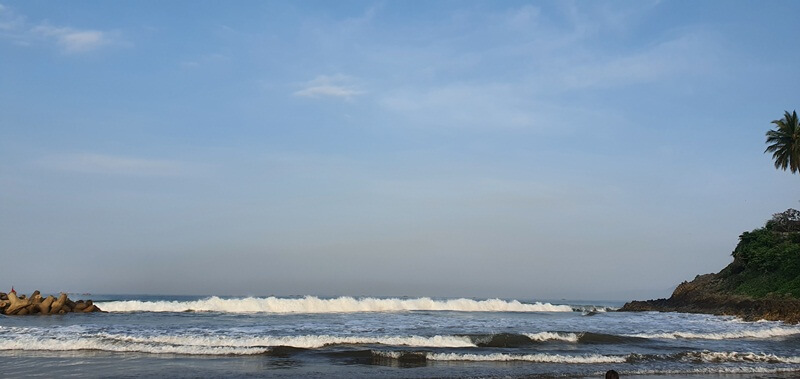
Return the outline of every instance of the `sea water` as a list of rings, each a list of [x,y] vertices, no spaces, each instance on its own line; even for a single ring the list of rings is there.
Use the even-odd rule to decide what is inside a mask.
[[[645,312],[641,313],[614,312],[622,303],[606,302],[532,301],[504,299],[257,297],[236,298],[202,297],[92,296],[104,313],[16,317],[0,316],[0,377],[59,376],[102,377],[374,377],[390,378],[471,377],[598,377],[611,368],[624,375],[694,376],[737,376],[788,377],[800,375],[800,327],[779,322],[745,322],[736,318],[694,314]]]

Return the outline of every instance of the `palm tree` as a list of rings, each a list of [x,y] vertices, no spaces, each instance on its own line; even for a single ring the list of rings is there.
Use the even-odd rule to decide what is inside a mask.
[[[766,132],[766,142],[768,146],[764,152],[773,152],[774,164],[776,168],[786,170],[788,168],[792,173],[796,173],[800,172],[800,126],[797,115],[795,110],[791,114],[786,110],[783,119],[771,121],[776,125],[776,130],[770,130]]]

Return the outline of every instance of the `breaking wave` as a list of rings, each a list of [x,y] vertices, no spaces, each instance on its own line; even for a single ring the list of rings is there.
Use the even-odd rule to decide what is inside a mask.
[[[113,352],[135,352],[157,354],[215,355],[250,355],[267,353],[270,349],[266,347],[226,346],[175,345],[152,343],[121,343],[112,339],[84,338],[73,340],[53,338],[20,338],[0,341],[0,350],[45,351],[68,351],[95,350]]]
[[[636,354],[624,355],[601,355],[597,354],[579,355],[570,355],[539,353],[533,354],[518,354],[496,353],[487,354],[435,353],[426,353],[426,359],[431,360],[454,361],[522,361],[544,363],[621,363],[642,360],[642,356]],[[781,363],[796,364],[800,363],[800,357],[790,356],[780,356],[772,354],[745,352],[704,352],[685,352],[671,355],[659,356],[660,360],[713,363]]]
[[[747,352],[743,353],[735,352],[712,352],[704,351],[702,352],[693,352],[684,354],[680,359],[687,361],[714,362],[712,363],[723,362],[747,362],[770,363],[787,363],[796,364],[800,363],[800,357],[791,357],[780,356],[772,354]]]
[[[598,313],[602,313],[616,310],[619,308],[604,306],[587,305],[583,305],[577,306],[573,305],[572,307],[573,311],[582,313],[585,315],[592,315]]]
[[[800,364],[800,357],[794,356],[780,356],[775,354],[748,352],[724,352],[702,351],[691,351],[661,355],[662,354],[653,355],[629,354],[627,361],[631,363],[646,361],[675,361],[691,363],[759,363],[782,364]]]
[[[714,366],[710,367],[698,368],[693,369],[663,370],[656,370],[652,369],[648,370],[636,370],[624,373],[627,375],[665,375],[708,374],[756,374],[779,373],[797,372],[797,368],[783,367],[750,367],[746,366],[740,367],[725,367]]]
[[[127,301],[97,302],[96,305],[105,311],[112,312],[175,312],[198,311],[236,313],[338,313],[373,312],[432,311],[497,312],[573,312],[573,307],[566,305],[555,305],[548,303],[523,303],[516,300],[509,301],[497,299],[480,300],[464,299],[436,300],[429,298],[403,299],[392,298],[388,299],[343,297],[324,299],[312,296],[308,296],[301,298],[279,298],[275,297],[259,298],[252,297],[233,299],[226,299],[215,297],[193,301]]]
[[[216,336],[132,336],[101,333],[93,336],[67,339],[57,336],[20,336],[15,338],[0,340],[0,350],[57,351],[94,350],[116,352],[137,352],[157,354],[218,355],[248,355],[268,353],[277,348],[313,349],[333,345],[382,345],[439,348],[463,348],[476,347],[468,337],[448,336],[423,337],[419,336],[354,337],[321,335],[242,337]]]
[[[278,346],[310,349],[333,345],[343,345],[374,344],[400,346],[449,348],[472,347],[476,346],[468,337],[450,336],[434,336],[430,337],[414,336],[383,336],[379,337],[349,336],[314,335],[288,336],[233,337],[223,336],[202,337],[198,336],[187,337],[181,336],[153,336],[141,337],[105,335],[104,338],[125,342],[150,344],[149,343],[189,346],[216,346],[239,347],[274,347]]]
[[[758,330],[744,330],[727,332],[711,333],[705,333],[683,332],[678,331],[674,332],[646,334],[632,334],[626,336],[653,339],[701,339],[714,340],[737,339],[747,338],[756,339],[763,339],[788,336],[800,334],[800,328],[794,327],[774,327],[774,328]]]
[[[800,365],[800,356],[782,355],[763,352],[711,351],[685,351],[668,354],[631,354],[619,355],[546,353],[542,352],[486,352],[485,348],[504,348],[549,341],[572,343],[597,343],[613,337],[634,338],[583,332],[546,332],[515,334],[408,336],[348,336],[326,335],[254,336],[238,334],[228,335],[209,334],[199,335],[135,335],[106,332],[92,332],[85,330],[45,329],[18,327],[2,327],[0,331],[0,351],[70,351],[89,350],[113,352],[133,352],[154,354],[209,355],[290,355],[317,349],[326,353],[350,354],[355,352],[359,355],[367,354],[378,359],[394,359],[403,362],[423,363],[429,361],[520,362],[573,364],[629,363],[638,364],[649,362],[678,362],[688,364],[778,365],[783,364]],[[365,349],[399,348],[426,349],[430,351],[401,350],[397,351],[353,350],[352,345],[371,345]],[[337,345],[350,345],[343,350],[326,348]],[[468,349],[453,351],[443,351],[439,349]]]
[[[373,352],[377,355],[394,359],[403,359],[410,355],[417,357],[422,357],[427,360],[438,361],[462,361],[485,362],[501,362],[520,361],[542,363],[560,363],[579,364],[602,363],[623,363],[627,360],[625,356],[608,356],[596,354],[576,355],[549,354],[545,353],[525,354],[492,353],[488,354],[457,353],[397,352]]]
[[[555,341],[574,342],[578,342],[579,338],[582,333],[555,332],[554,332],[541,332],[537,333],[524,333],[528,338],[533,341]]]
[[[678,361],[696,363],[747,363],[800,364],[800,357],[790,356],[780,356],[772,354],[747,352],[715,352],[703,351],[701,352],[684,352],[670,355],[644,356],[636,354],[622,355],[604,355],[596,354],[574,355],[552,354],[543,353],[525,354],[492,353],[488,354],[458,353],[411,353],[418,355],[423,355],[427,360],[440,361],[466,361],[495,362],[518,361],[545,363],[588,364],[595,363],[628,363],[650,359],[657,360]],[[375,352],[377,354],[392,358],[401,358],[407,352]]]

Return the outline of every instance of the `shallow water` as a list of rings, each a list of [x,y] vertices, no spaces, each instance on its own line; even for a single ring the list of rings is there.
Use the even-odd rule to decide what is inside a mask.
[[[275,377],[486,377],[601,377],[606,370],[615,369],[625,376],[683,377],[689,374],[710,377],[791,377],[800,374],[800,327],[776,322],[744,322],[732,317],[653,312],[639,313],[608,312],[620,303],[546,302],[487,299],[299,298],[215,298],[124,296],[93,297],[101,308],[112,312],[56,316],[0,317],[0,366],[5,376],[70,376]]]

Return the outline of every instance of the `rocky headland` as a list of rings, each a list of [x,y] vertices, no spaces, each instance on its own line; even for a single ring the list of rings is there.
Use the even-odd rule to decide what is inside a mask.
[[[716,274],[699,275],[693,280],[679,284],[670,298],[642,301],[632,301],[624,305],[619,311],[650,311],[700,313],[737,316],[747,321],[766,320],[777,320],[789,323],[800,323],[800,211],[790,209],[785,212],[776,214],[765,226],[742,234],[739,238],[739,242],[732,254],[734,258],[733,262]]]
[[[57,297],[52,296],[42,297],[38,290],[33,292],[30,296],[22,295],[18,296],[15,292],[5,293],[0,293],[0,314],[5,315],[50,315],[72,313],[72,312],[81,313],[100,312],[101,310],[90,300],[81,300],[73,301],[68,298],[67,294],[62,293]]]
[[[800,300],[786,297],[773,297],[759,298],[727,292],[719,289],[722,279],[719,274],[698,275],[693,281],[681,283],[675,290],[670,298],[642,301],[632,301],[625,304],[619,311],[651,311],[697,313],[737,316],[747,321],[767,320],[782,321],[789,323],[800,323]]]

